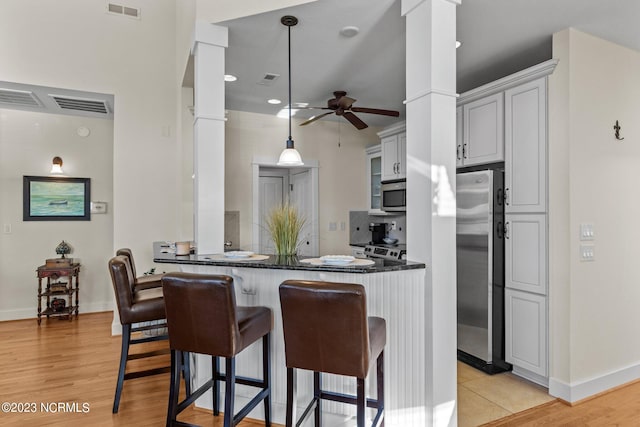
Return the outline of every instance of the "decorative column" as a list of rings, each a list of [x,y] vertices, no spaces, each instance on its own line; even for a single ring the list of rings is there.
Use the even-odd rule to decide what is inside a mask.
[[[406,47],[407,208],[407,251],[411,260],[423,262],[427,265],[425,284],[426,355],[424,377],[426,387],[423,407],[415,425],[436,426],[457,426],[456,273],[456,205],[455,199],[456,161],[455,157],[456,139],[455,113],[456,105],[456,10],[459,0],[402,0],[402,15],[406,17]]]
[[[195,28],[193,53],[194,59],[194,151],[194,237],[198,253],[221,253],[224,248],[224,213],[225,143],[225,84],[224,80],[225,60],[225,50],[228,45],[228,28],[204,22],[197,22]]]

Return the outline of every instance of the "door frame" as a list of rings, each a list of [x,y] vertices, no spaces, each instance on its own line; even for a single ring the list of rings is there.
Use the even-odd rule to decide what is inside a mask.
[[[319,194],[318,190],[319,186],[319,165],[317,160],[313,160],[305,159],[305,166],[293,168],[278,166],[276,158],[264,158],[254,157],[252,164],[252,249],[255,253],[259,251],[260,230],[259,225],[259,184],[260,168],[263,167],[285,169],[289,170],[294,169],[306,169],[310,171],[311,175],[311,187],[309,190],[311,193],[311,214],[310,218],[311,228],[311,234],[317,237],[312,240],[312,245],[311,249],[312,253],[319,255]]]

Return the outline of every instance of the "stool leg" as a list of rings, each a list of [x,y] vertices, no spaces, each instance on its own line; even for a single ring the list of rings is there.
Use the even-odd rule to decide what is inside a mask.
[[[297,419],[296,411],[297,407],[297,374],[295,368],[287,368],[287,392],[286,415],[286,420],[285,427],[293,427]]]
[[[119,404],[122,391],[129,348],[131,331],[131,324],[126,324],[122,326],[122,335],[121,354],[117,382],[112,411],[112,413],[117,413],[119,408]]]
[[[314,399],[317,401],[315,409],[315,427],[321,427],[321,407],[322,399],[320,398],[321,392],[321,372],[314,372]]]
[[[220,406],[220,395],[219,382],[218,378],[220,374],[219,357],[215,356],[212,356],[212,366],[213,384],[212,388],[213,396],[213,412],[214,416],[219,416],[220,412],[219,410]]]
[[[378,412],[384,411],[384,349],[380,354],[377,359],[377,392],[378,408]],[[384,427],[384,414],[382,414],[380,423],[377,425],[380,427]]]
[[[365,380],[362,378],[357,378],[357,394],[356,398],[357,402],[357,427],[364,427],[365,423],[365,410],[366,406],[365,387]]]
[[[234,412],[235,390],[235,356],[230,358],[226,358],[226,365],[225,396],[224,427],[234,427]]]
[[[182,373],[184,378],[186,394],[186,397],[189,397],[191,394],[191,386],[190,363],[190,352],[182,352]]]
[[[170,384],[168,408],[166,426],[171,427],[176,422],[177,414],[177,408],[179,396],[181,367],[181,361],[184,353],[176,350],[171,350],[171,365]]]
[[[271,427],[271,380],[270,357],[270,332],[263,337],[263,376],[264,388],[268,390],[268,393],[264,400],[265,412],[265,427]]]

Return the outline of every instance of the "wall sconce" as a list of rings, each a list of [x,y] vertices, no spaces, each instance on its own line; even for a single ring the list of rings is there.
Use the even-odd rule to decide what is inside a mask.
[[[54,157],[52,161],[52,165],[50,173],[53,174],[61,174],[63,173],[62,166],[63,162],[61,158],[57,156],[55,157]]]

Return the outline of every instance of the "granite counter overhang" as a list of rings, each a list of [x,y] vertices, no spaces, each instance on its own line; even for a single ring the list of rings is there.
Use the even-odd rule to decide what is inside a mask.
[[[160,245],[157,241],[154,245],[154,263],[172,264],[211,265],[211,266],[268,269],[291,270],[300,270],[326,272],[355,273],[365,274],[420,269],[425,269],[425,264],[411,261],[397,260],[370,259],[376,264],[368,266],[329,266],[325,265],[317,266],[301,262],[301,260],[315,257],[296,257],[283,259],[274,255],[269,255],[269,259],[251,261],[227,260],[212,260],[208,254],[194,254],[182,256],[177,256],[171,253],[162,253]]]

